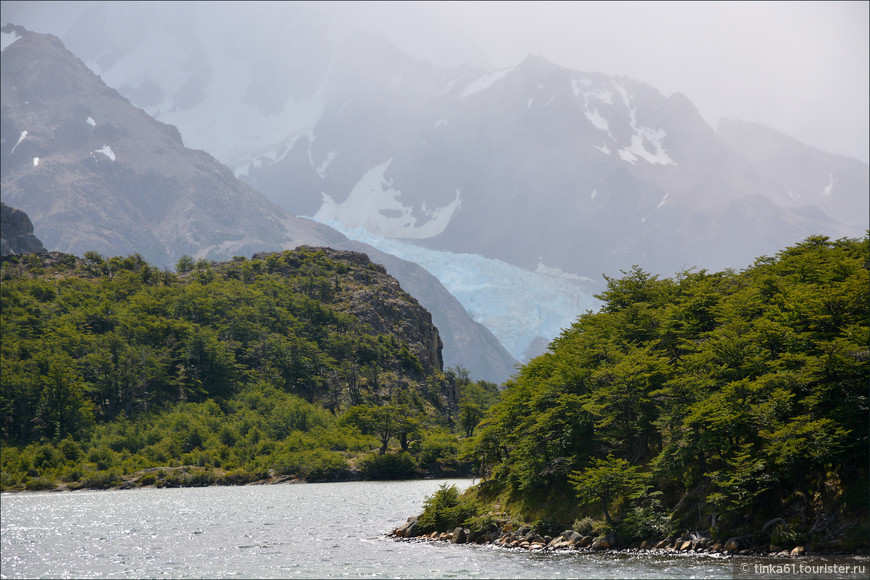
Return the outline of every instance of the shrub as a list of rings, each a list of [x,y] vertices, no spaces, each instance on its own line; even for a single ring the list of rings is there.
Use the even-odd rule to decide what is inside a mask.
[[[233,469],[217,479],[215,483],[218,485],[242,485],[254,481],[264,479],[263,474],[258,472],[250,472],[243,469]]]
[[[48,444],[42,444],[36,448],[32,465],[42,471],[53,468],[59,463],[62,459],[52,445]]]
[[[777,546],[784,547],[791,547],[796,546],[800,538],[799,529],[800,521],[794,522],[783,523],[775,527],[771,534],[771,543]]]
[[[468,527],[472,536],[479,536],[483,534],[497,530],[499,526],[499,521],[493,516],[489,514],[471,516],[462,524]]]
[[[58,449],[62,453],[66,460],[76,462],[82,457],[83,453],[80,446],[73,440],[69,438],[66,438],[59,444]]]
[[[421,533],[429,533],[435,531],[444,531],[453,529],[459,526],[467,525],[474,518],[481,515],[482,510],[472,499],[460,497],[459,493],[455,485],[442,484],[437,491],[426,499],[423,513],[419,516],[417,524],[420,529]]]
[[[143,486],[154,485],[157,480],[156,474],[150,473],[141,477],[137,482],[139,486]]]
[[[434,467],[441,462],[446,462],[455,463],[459,447],[459,443],[457,438],[454,434],[441,430],[427,432],[421,444],[420,461],[421,466],[428,469]]]
[[[382,480],[389,480],[406,479],[412,477],[416,474],[416,462],[412,456],[406,452],[380,455],[378,454],[368,455],[361,460],[360,465],[360,469],[364,476],[369,479]]]
[[[591,534],[597,523],[590,517],[586,516],[581,519],[575,520],[572,526],[572,529],[582,535],[587,536]]]
[[[85,474],[81,481],[82,487],[93,489],[105,489],[113,487],[120,484],[121,479],[118,473],[111,471],[99,470],[101,471],[90,471]]]
[[[300,475],[309,481],[332,481],[343,478],[349,471],[349,467],[343,456],[338,453],[319,448],[316,448],[309,451],[303,452],[300,457]]]
[[[542,519],[534,522],[531,525],[532,530],[537,534],[544,536],[548,536],[552,537],[557,536],[563,532],[565,527],[552,520],[546,519]]]
[[[55,482],[45,477],[37,477],[33,478],[27,478],[24,483],[25,488],[30,491],[41,491],[54,489],[55,485]]]
[[[90,450],[87,457],[88,461],[94,463],[98,471],[106,471],[115,464],[115,453],[106,447],[99,447]]]

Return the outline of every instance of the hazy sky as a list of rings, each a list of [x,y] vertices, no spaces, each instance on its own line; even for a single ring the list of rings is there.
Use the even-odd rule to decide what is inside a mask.
[[[414,55],[442,64],[466,63],[497,68],[513,66],[532,53],[571,69],[627,76],[646,82],[664,93],[683,92],[713,127],[721,117],[759,122],[813,146],[868,162],[870,155],[870,2],[541,2],[438,2],[317,2],[315,10],[329,11],[354,26],[383,31],[387,38]],[[62,35],[71,21],[69,11],[81,11],[84,3],[2,2],[2,18],[41,32]],[[269,10],[269,4],[245,3],[253,10]]]

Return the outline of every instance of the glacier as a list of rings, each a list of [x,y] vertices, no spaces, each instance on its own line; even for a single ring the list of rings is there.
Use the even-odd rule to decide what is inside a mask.
[[[487,327],[510,354],[520,362],[525,362],[545,351],[548,344],[587,310],[597,311],[602,304],[593,296],[597,282],[539,264],[537,271],[532,271],[495,259],[486,258],[476,254],[455,253],[429,249],[407,242],[376,235],[361,227],[350,227],[338,221],[315,216],[314,220],[338,230],[351,239],[364,243],[408,261],[416,263],[435,276],[460,303],[475,321]]]

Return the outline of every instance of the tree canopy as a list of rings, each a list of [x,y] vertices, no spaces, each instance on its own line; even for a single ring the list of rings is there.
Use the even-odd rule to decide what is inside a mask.
[[[277,473],[317,479],[347,477],[371,446],[384,456],[393,445],[415,456],[398,464],[405,476],[433,471],[464,472],[469,464],[460,460],[456,418],[467,391],[496,385],[457,381],[455,372],[440,369],[437,332],[427,312],[365,255],[309,247],[218,263],[182,257],[176,273],[156,269],[137,256],[106,258],[90,251],[82,258],[57,253],[4,257],[2,264],[2,344],[0,348],[0,410],[3,451],[3,488],[32,488],[58,481],[101,483],[95,472],[109,482],[137,470],[190,465],[222,471],[241,469],[254,478]]]
[[[565,521],[587,514],[604,516],[626,535],[639,535],[634,510],[658,509],[647,517],[665,517],[672,529],[711,529],[720,534],[754,530],[773,517],[783,517],[793,529],[807,532],[823,519],[866,529],[868,502],[868,383],[870,376],[868,345],[868,301],[870,297],[868,238],[832,240],[816,235],[769,257],[763,257],[741,272],[684,271],[671,278],[659,278],[636,267],[619,278],[608,278],[600,312],[583,314],[551,344],[548,352],[525,365],[507,384],[501,400],[488,412],[475,435],[476,454],[485,465],[489,492],[529,519],[546,518]]]

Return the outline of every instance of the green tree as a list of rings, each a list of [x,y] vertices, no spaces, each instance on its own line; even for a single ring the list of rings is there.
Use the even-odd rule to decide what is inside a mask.
[[[609,509],[616,502],[623,502],[627,499],[645,491],[645,479],[638,466],[630,464],[626,461],[609,455],[606,459],[596,459],[591,466],[580,471],[572,472],[569,478],[580,501],[586,505],[598,501],[607,521],[611,526],[614,522]]]

